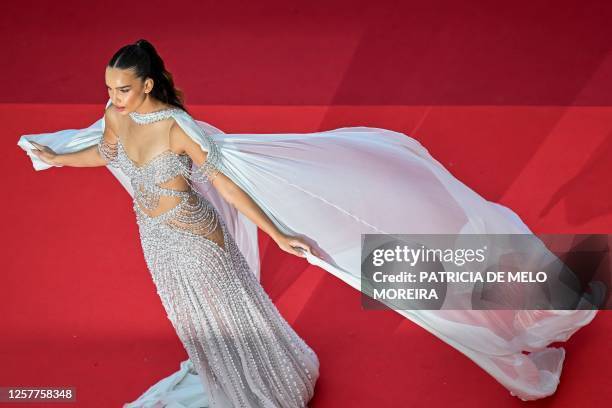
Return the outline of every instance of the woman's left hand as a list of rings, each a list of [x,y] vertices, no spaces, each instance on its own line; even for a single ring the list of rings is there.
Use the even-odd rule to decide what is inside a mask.
[[[295,237],[282,234],[275,241],[281,249],[291,254],[301,257],[306,258],[305,250],[312,254],[316,256],[316,255],[311,248],[305,241],[300,238]]]

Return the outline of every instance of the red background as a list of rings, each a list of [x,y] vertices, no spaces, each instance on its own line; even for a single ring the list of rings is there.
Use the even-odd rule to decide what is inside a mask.
[[[15,145],[20,135],[84,127],[101,117],[106,98],[104,66],[119,47],[143,37],[151,41],[165,60],[194,117],[208,122],[228,133],[305,132],[360,125],[390,128],[415,137],[456,176],[486,198],[513,208],[536,233],[609,233],[612,229],[612,103],[611,3],[604,1],[404,1],[356,1],[162,2],[19,1],[6,4],[0,18],[0,39],[3,50],[0,104],[4,182],[2,252],[5,266],[0,278],[0,386],[77,386],[78,405],[85,407],[114,407],[133,399],[158,380],[176,370],[186,354],[165,315],[143,260],[129,196],[105,168],[65,168],[34,172],[27,156]],[[331,275],[281,251],[261,232],[262,284],[287,319],[321,357],[321,374],[311,407],[524,406],[491,377],[458,352],[393,311],[362,311],[359,293]],[[611,312],[602,312],[564,345],[568,352],[557,394],[529,405],[566,407],[610,401],[612,322]]]

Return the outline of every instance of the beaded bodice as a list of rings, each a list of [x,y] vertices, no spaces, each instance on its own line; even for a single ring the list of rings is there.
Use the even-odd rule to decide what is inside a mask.
[[[179,154],[168,149],[153,157],[143,164],[139,164],[132,160],[127,153],[120,136],[115,143],[111,143],[103,137],[98,143],[98,150],[108,166],[121,169],[130,180],[133,192],[134,206],[140,226],[165,223],[163,224],[189,231],[199,235],[207,235],[221,232],[217,228],[218,222],[213,206],[198,193],[190,181],[203,182],[211,182],[218,175],[221,162],[221,157],[217,146],[209,135],[205,135],[208,149],[206,161],[199,166],[194,166],[191,157],[185,154]],[[172,197],[179,197],[180,201],[175,206],[159,215],[152,216],[142,211],[142,207],[148,210],[154,210],[158,207],[161,196]],[[181,175],[190,188],[186,190],[178,190],[162,187],[161,185]],[[148,114],[141,114],[136,120],[141,121],[149,118]],[[155,118],[159,120],[167,117],[155,111]],[[172,110],[161,111],[167,116]]]
[[[129,157],[120,139],[118,141],[118,150],[117,163],[130,178],[137,178],[146,183],[162,184],[167,181],[181,174],[181,169],[185,167],[191,167],[192,161],[188,155],[184,154],[179,154],[170,150],[165,151],[148,160],[145,164],[139,165]]]
[[[180,155],[170,150],[167,150],[157,155],[144,164],[139,166],[129,157],[119,137],[117,149],[116,163],[130,179],[134,194],[134,199],[145,208],[149,210],[155,209],[158,205],[160,196],[174,196],[183,197],[189,195],[190,191],[182,191],[161,187],[160,185],[184,173],[184,169],[192,167],[192,159],[187,155]]]

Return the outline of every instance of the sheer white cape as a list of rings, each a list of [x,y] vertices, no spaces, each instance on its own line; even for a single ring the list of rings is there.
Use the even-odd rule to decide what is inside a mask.
[[[454,177],[416,140],[404,134],[386,129],[367,127],[347,127],[312,133],[228,134],[181,111],[173,117],[184,131],[206,151],[208,142],[204,135],[209,134],[220,149],[225,174],[253,198],[253,199],[284,233],[303,237],[317,249],[320,258],[307,254],[307,262],[322,268],[355,288],[360,289],[361,233],[430,234],[523,234],[532,232],[511,209],[485,199]],[[467,356],[518,397],[525,400],[537,399],[553,394],[557,388],[565,355],[564,348],[547,347],[551,342],[564,341],[595,317],[597,310],[556,311],[458,310],[397,310],[400,314],[425,329]],[[170,407],[197,407],[207,405],[206,391],[190,369],[190,361],[183,361],[180,370],[154,385],[129,407],[151,407],[163,400]],[[33,140],[61,153],[77,151],[96,144],[103,135],[104,117],[86,128],[62,130],[50,133],[21,136],[18,145],[28,153],[36,170],[51,168],[32,153],[28,140]],[[219,211],[254,272],[259,277],[259,256],[256,225],[231,206],[209,184],[197,184],[197,188]],[[130,182],[121,170],[107,167],[132,196]]]

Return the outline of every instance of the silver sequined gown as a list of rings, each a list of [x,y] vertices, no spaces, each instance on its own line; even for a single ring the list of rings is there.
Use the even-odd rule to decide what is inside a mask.
[[[210,407],[305,407],[313,395],[315,383],[319,375],[319,362],[315,353],[284,320],[250,268],[215,208],[193,188],[183,192],[162,188],[158,186],[180,175],[193,181],[197,172],[190,173],[192,163],[189,156],[166,151],[139,167],[127,156],[121,140],[111,145],[103,138],[97,147],[110,166],[120,167],[130,179],[134,190],[134,207],[145,259],[168,317],[175,329],[208,393]],[[180,203],[160,216],[150,217],[140,207],[155,208],[160,195],[180,197]],[[217,231],[222,229],[224,246],[220,245],[207,238],[207,232]],[[199,170],[209,166],[199,176],[208,175],[210,180],[216,166],[208,160]]]

